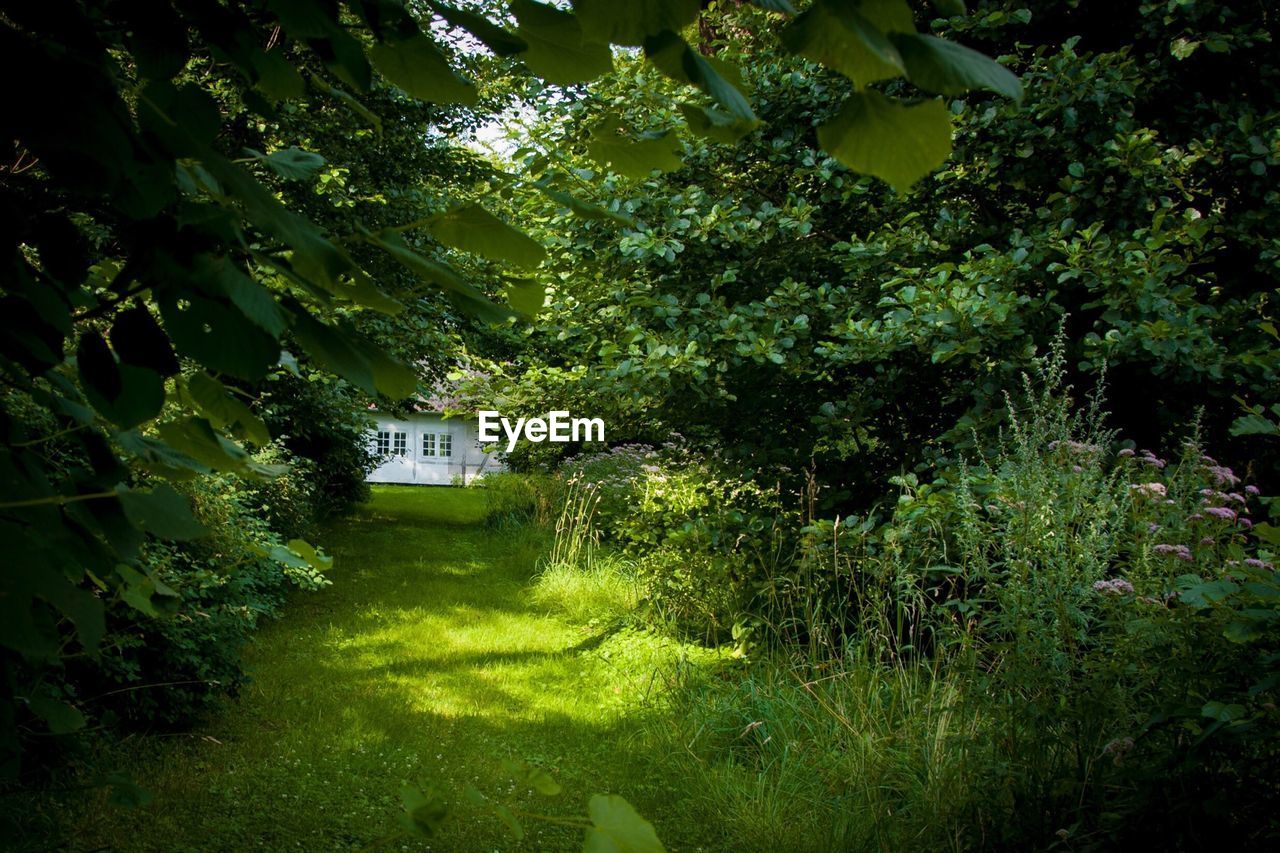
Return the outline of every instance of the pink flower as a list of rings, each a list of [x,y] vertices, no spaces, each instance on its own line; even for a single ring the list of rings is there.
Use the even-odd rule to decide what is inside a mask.
[[[1163,483],[1155,482],[1150,482],[1141,484],[1134,484],[1130,486],[1130,489],[1138,491],[1148,496],[1158,496],[1162,497],[1166,495],[1166,487]]]
[[[1186,545],[1159,544],[1153,547],[1153,553],[1164,555],[1171,555],[1183,561],[1190,562],[1194,559],[1191,552]]]
[[[1101,594],[1109,596],[1118,596],[1124,594],[1132,594],[1134,591],[1132,584],[1123,578],[1117,578],[1110,580],[1101,580],[1097,581],[1092,585],[1093,589]]]
[[[1133,457],[1135,455],[1135,451],[1131,448],[1124,448],[1117,452],[1117,456],[1121,458]]]
[[[1214,477],[1216,482],[1220,485],[1234,485],[1238,483],[1239,479],[1229,467],[1224,466],[1212,465],[1205,469]]]
[[[1250,484],[1245,487],[1245,492],[1249,495],[1256,496],[1260,494],[1260,489],[1255,485]]]
[[[1209,507],[1204,510],[1205,513],[1220,519],[1230,521],[1235,521],[1238,517],[1235,511],[1227,507]]]

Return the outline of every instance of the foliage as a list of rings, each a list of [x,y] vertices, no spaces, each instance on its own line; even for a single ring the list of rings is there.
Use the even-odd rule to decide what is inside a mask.
[[[1087,385],[1107,362],[1116,427],[1152,448],[1203,409],[1206,433],[1219,436],[1238,413],[1234,395],[1265,409],[1276,402],[1274,330],[1276,266],[1275,193],[1266,179],[1277,165],[1276,66],[1268,15],[1261,4],[1133,4],[1120,11],[1094,3],[991,2],[972,15],[931,21],[937,35],[962,34],[1021,73],[1023,107],[977,94],[948,102],[957,130],[950,164],[899,196],[843,169],[811,130],[839,111],[843,93],[822,70],[771,46],[760,10],[725,4],[706,49],[721,61],[739,61],[761,126],[732,148],[698,144],[680,171],[652,177],[615,208],[629,223],[577,219],[566,206],[545,226],[553,283],[544,322],[525,331],[528,356],[502,369],[514,407],[587,409],[608,419],[611,441],[658,443],[676,429],[697,445],[718,443],[748,472],[790,469],[795,490],[812,464],[829,514],[865,511],[882,499],[889,477],[925,471],[969,451],[975,428],[985,441],[999,421],[1002,396],[1068,319],[1069,369]],[[664,79],[636,62],[577,98],[549,107],[518,128],[516,162],[558,174],[599,202],[628,186],[621,181],[588,187],[599,166],[571,148],[601,116],[624,111],[641,127],[663,127],[671,111]],[[1224,445],[1223,458],[1274,468],[1274,449],[1242,440]]]

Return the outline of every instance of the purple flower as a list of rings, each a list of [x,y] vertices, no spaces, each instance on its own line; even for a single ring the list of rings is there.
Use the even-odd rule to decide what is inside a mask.
[[[1084,469],[1078,465],[1073,465],[1072,468],[1073,473],[1082,473]]]
[[[1161,529],[1161,525],[1157,524],[1153,522],[1148,522],[1147,529],[1148,534],[1153,534]]]
[[[1231,468],[1225,466],[1211,465],[1206,468],[1207,472],[1214,477],[1215,481],[1220,485],[1236,485],[1239,481],[1239,477],[1235,475]]]
[[[1245,492],[1249,495],[1256,496],[1260,494],[1260,489],[1255,485],[1250,484],[1245,487]]]
[[[1132,457],[1135,455],[1135,451],[1131,448],[1124,448],[1117,452],[1117,456],[1123,458]]]
[[[1191,552],[1187,545],[1159,544],[1153,547],[1154,553],[1162,555],[1172,555],[1183,561],[1190,562],[1194,559]]]
[[[1198,521],[1203,520],[1204,517],[1201,513],[1197,512],[1188,516],[1187,521]]]
[[[1210,546],[1215,544],[1215,538],[1206,536],[1208,537],[1201,538],[1200,545]]]
[[[1136,490],[1147,496],[1158,496],[1162,497],[1166,495],[1166,487],[1163,483],[1155,482],[1149,482],[1147,483],[1130,485],[1130,490]]]
[[[1124,594],[1132,594],[1134,589],[1130,582],[1122,578],[1117,578],[1110,580],[1100,580],[1093,583],[1093,589],[1103,595],[1112,596],[1118,596]]]
[[[1238,517],[1235,511],[1227,507],[1208,507],[1203,511],[1206,513],[1220,519],[1230,521],[1235,521]]]
[[[1232,492],[1225,495],[1227,499],[1234,501],[1243,505],[1247,503],[1246,498],[1238,493]]]
[[[1255,558],[1248,558],[1243,561],[1245,565],[1255,568],[1261,569],[1274,570],[1274,565],[1268,562]]]
[[[1252,521],[1247,518],[1241,517],[1237,519],[1237,523],[1243,528],[1247,530],[1252,529],[1253,525]]]

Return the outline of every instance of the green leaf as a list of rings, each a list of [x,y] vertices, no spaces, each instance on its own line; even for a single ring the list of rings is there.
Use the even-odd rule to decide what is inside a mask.
[[[527,49],[521,57],[530,70],[548,82],[559,85],[568,85],[592,80],[612,70],[612,54],[607,44],[584,42],[582,30],[578,17],[534,0],[512,0],[510,7],[518,22],[518,34],[527,44]]]
[[[744,122],[721,110],[711,107],[704,107],[682,102],[679,107],[689,127],[695,134],[723,144],[734,144],[757,127],[760,122]]]
[[[319,571],[324,571],[333,567],[333,557],[325,555],[305,540],[298,538],[288,541],[288,548],[303,558],[310,567]]]
[[[195,539],[206,535],[207,531],[192,515],[190,505],[186,498],[177,492],[171,486],[162,483],[147,491],[118,487],[119,500],[126,515],[135,525],[159,538],[178,541]]]
[[[507,279],[506,294],[507,301],[516,312],[526,317],[533,317],[543,309],[546,299],[546,286],[536,280],[528,279]]]
[[[881,178],[900,191],[943,164],[951,153],[951,120],[945,104],[935,99],[908,106],[891,99],[874,90],[863,90],[850,96],[836,117],[818,129],[819,143],[824,149],[853,170]]]
[[[507,806],[499,803],[494,805],[494,813],[504,824],[512,834],[515,840],[519,841],[523,840],[525,834],[522,825],[516,817]]]
[[[121,772],[113,772],[107,776],[106,781],[109,788],[108,803],[113,806],[121,808],[133,809],[142,807],[150,803],[153,799],[151,794],[136,784],[128,775]]]
[[[169,339],[146,307],[138,305],[116,316],[110,334],[112,346],[122,362],[138,367],[150,368],[165,377],[175,375],[180,368]]]
[[[483,292],[464,281],[459,273],[448,265],[428,259],[412,250],[397,232],[385,231],[375,235],[369,234],[367,239],[387,252],[400,263],[420,277],[444,289],[461,308],[474,316],[492,322],[504,322],[513,316],[511,312],[495,304]]]
[[[623,3],[616,0],[574,0],[573,7],[582,27],[586,39],[593,42],[640,46],[647,37],[669,30],[677,32],[697,19],[700,8],[700,0],[629,0]]]
[[[602,166],[609,167],[622,176],[634,179],[646,178],[655,170],[665,172],[674,171],[682,167],[683,163],[677,153],[680,149],[679,140],[673,133],[667,132],[633,141],[617,134],[618,125],[616,119],[610,118],[592,130],[587,147],[589,155]]]
[[[380,349],[367,342],[347,323],[331,325],[320,322],[299,306],[295,316],[294,334],[307,352],[323,366],[370,394],[382,394],[391,399],[404,399],[417,391],[417,376],[411,369],[387,355]]]
[[[1223,722],[1229,722],[1240,719],[1245,716],[1245,710],[1243,706],[1238,704],[1227,704],[1217,701],[1211,701],[1204,704],[1201,710],[1201,716]]]
[[[647,59],[674,80],[696,86],[709,95],[733,117],[752,128],[759,123],[747,99],[740,89],[726,79],[708,59],[688,45],[680,36],[667,30],[645,40],[644,47]]]
[[[402,825],[413,834],[428,838],[434,837],[448,816],[448,806],[435,788],[406,785],[401,790],[401,798],[404,810]]]
[[[284,56],[280,47],[267,51],[254,51],[250,60],[255,86],[272,101],[290,100],[302,97],[305,92],[305,82],[298,71]]]
[[[184,292],[180,299],[176,293],[167,293],[159,299],[160,312],[169,335],[179,352],[213,371],[227,373],[246,380],[255,381],[265,376],[268,369],[279,360],[280,345],[274,337],[258,326],[250,322],[236,309],[211,299]]]
[[[203,415],[217,428],[229,431],[239,439],[249,441],[261,446],[270,443],[271,436],[264,422],[250,410],[248,406],[230,394],[222,383],[204,373],[194,373],[186,379],[186,387],[198,411]]]
[[[84,715],[75,707],[66,702],[41,695],[31,697],[28,701],[28,706],[34,714],[45,722],[51,732],[56,735],[67,734],[84,728],[86,721]]]
[[[524,52],[528,47],[527,43],[521,38],[497,25],[484,16],[471,11],[436,2],[427,2],[431,9],[453,26],[466,30],[485,45],[497,56],[509,56]]]
[[[268,6],[291,36],[305,41],[335,75],[361,91],[368,91],[371,80],[371,72],[361,44],[343,28],[336,16],[338,8],[336,3],[318,3],[313,0],[268,0]]]
[[[326,163],[321,155],[294,147],[276,150],[268,156],[249,148],[251,155],[262,162],[283,178],[290,180],[302,180],[314,176]]]
[[[542,246],[523,232],[508,225],[477,204],[466,204],[430,218],[424,227],[440,242],[457,249],[475,253],[496,260],[504,260],[520,266],[535,267],[544,260],[546,253]]]
[[[123,429],[128,429],[154,418],[160,413],[165,398],[163,378],[153,370],[118,363],[114,354],[100,335],[95,332],[88,332],[81,337],[77,350],[76,363],[85,397],[96,411]]]
[[[477,103],[478,95],[474,85],[455,72],[444,55],[430,38],[420,33],[416,33],[408,38],[381,42],[372,47],[370,55],[376,67],[389,80],[414,98],[435,103],[473,105]]]
[[[206,168],[242,202],[250,220],[265,232],[282,240],[294,250],[289,262],[291,269],[303,278],[332,294],[388,314],[394,314],[404,309],[401,304],[380,291],[343,250],[325,237],[312,222],[290,211],[261,184],[246,172],[220,156],[208,154],[203,161]]]
[[[525,779],[532,789],[545,796],[556,796],[562,793],[562,787],[548,771],[533,766]]]
[[[749,0],[752,4],[764,9],[791,15],[796,15],[797,11],[791,3],[787,0]]]
[[[931,0],[940,15],[947,17],[952,17],[967,15],[967,9],[964,0]]]
[[[236,473],[247,476],[276,476],[287,470],[287,466],[262,464],[254,461],[242,447],[218,434],[206,419],[193,416],[159,424],[156,428],[159,435],[169,447],[212,469]]]
[[[143,614],[153,618],[159,618],[176,612],[182,598],[176,592],[150,574],[144,574],[125,564],[116,565],[116,572],[121,582],[116,588],[122,600]]]
[[[860,3],[850,0],[816,0],[813,6],[785,28],[780,36],[787,49],[842,73],[861,88],[873,82],[901,76],[905,71],[902,57],[887,35],[894,32],[915,33],[911,12],[904,0],[870,0]]]
[[[546,180],[541,180],[533,184],[548,197],[567,208],[574,214],[582,218],[590,220],[611,220],[633,227],[637,224],[634,219],[628,215],[610,210],[601,206],[582,201],[571,194],[554,188]]]
[[[926,34],[892,34],[890,38],[902,57],[908,79],[918,87],[937,94],[958,95],[971,90],[985,89],[1021,102],[1023,95],[1022,86],[1017,76],[984,54],[961,45]]]
[[[588,814],[594,826],[588,831],[583,851],[619,851],[623,853],[662,853],[665,849],[651,824],[642,818],[626,800],[616,795],[596,795],[591,797],[588,806]]]

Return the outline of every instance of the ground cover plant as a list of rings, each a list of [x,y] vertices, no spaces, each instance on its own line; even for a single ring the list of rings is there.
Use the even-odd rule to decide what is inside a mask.
[[[0,59],[11,85],[0,159],[0,545],[0,839],[18,849],[844,850],[1275,846],[1280,632],[1276,513],[1280,119],[1274,12],[1263,0],[1146,0],[1129,4],[1027,0],[52,0],[0,8]],[[385,462],[369,424],[427,407],[461,420],[491,409],[514,421],[560,411],[602,420],[608,440],[516,443],[501,470],[451,488],[369,487]]]

